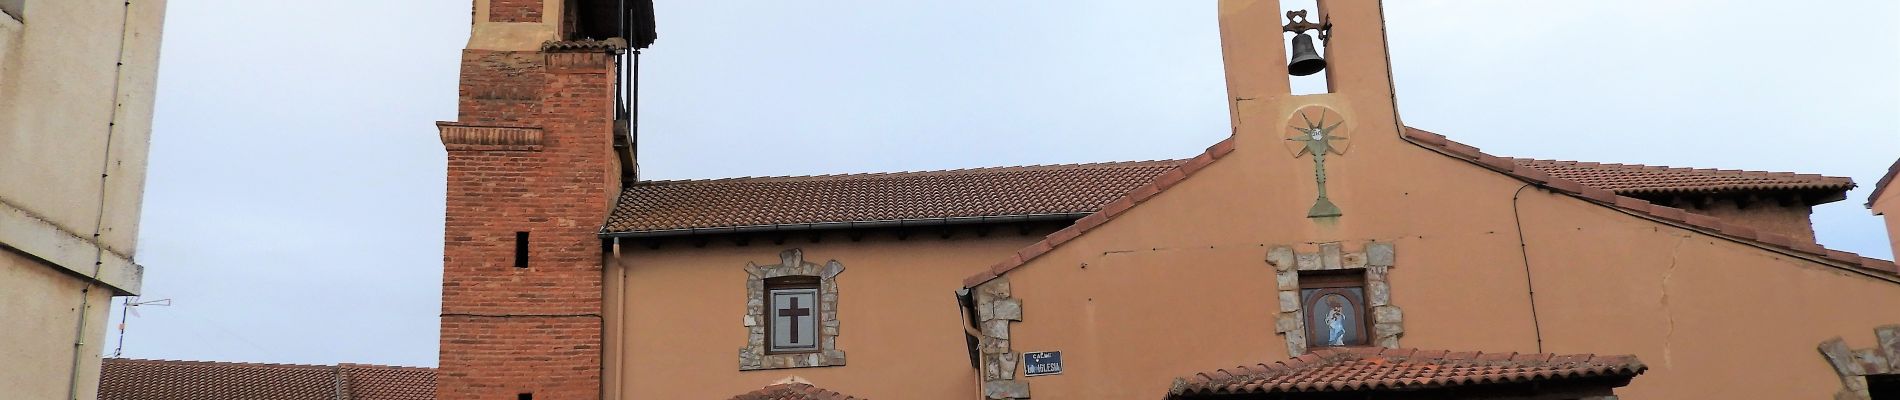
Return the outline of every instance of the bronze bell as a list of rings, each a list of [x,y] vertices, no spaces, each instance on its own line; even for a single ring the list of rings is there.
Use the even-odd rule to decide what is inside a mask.
[[[1326,66],[1326,62],[1317,52],[1311,36],[1305,33],[1299,33],[1292,40],[1291,48],[1292,56],[1288,65],[1289,74],[1295,76],[1306,76],[1322,71]]]

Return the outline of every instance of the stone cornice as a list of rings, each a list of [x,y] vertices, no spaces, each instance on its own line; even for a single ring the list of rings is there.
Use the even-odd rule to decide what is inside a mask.
[[[589,39],[565,41],[547,41],[542,44],[541,51],[549,53],[574,52],[618,52],[623,51],[628,47],[626,40],[619,38],[612,38],[604,40],[597,40]]]
[[[53,266],[66,273],[112,289],[113,295],[138,295],[141,290],[143,267],[137,264],[128,256],[99,246],[97,242],[61,228],[52,222],[0,199],[0,245],[0,251],[13,251]]]
[[[524,126],[481,126],[450,122],[437,122],[441,140],[446,150],[453,151],[540,151],[543,147],[544,134],[541,128]]]

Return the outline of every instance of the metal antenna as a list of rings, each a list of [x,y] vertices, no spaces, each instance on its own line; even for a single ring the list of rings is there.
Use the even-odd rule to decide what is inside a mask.
[[[134,302],[137,297],[133,297],[127,297],[124,301],[124,307],[121,316],[121,320],[117,327],[118,331],[117,345],[110,358],[119,358],[122,354],[124,343],[128,315],[135,316],[139,315],[136,307],[141,306],[172,306],[172,298]]]

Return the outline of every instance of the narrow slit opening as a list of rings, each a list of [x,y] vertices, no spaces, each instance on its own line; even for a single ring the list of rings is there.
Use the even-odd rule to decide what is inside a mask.
[[[529,231],[516,232],[515,241],[514,266],[517,268],[528,268],[529,264]],[[531,394],[522,394],[529,397],[522,397],[522,400],[530,400]]]

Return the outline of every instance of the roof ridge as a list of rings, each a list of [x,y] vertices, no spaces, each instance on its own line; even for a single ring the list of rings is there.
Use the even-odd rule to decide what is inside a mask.
[[[407,370],[434,371],[438,369],[434,367],[408,366],[376,364],[354,363],[339,363],[335,365],[340,368],[384,369],[387,370]]]
[[[1075,163],[977,167],[934,170],[922,170],[805,175],[755,176],[699,179],[657,180],[647,180],[634,183],[634,185],[650,185],[706,183],[778,181],[798,181],[831,180],[896,177],[930,176],[934,175],[1008,171],[1028,171],[1070,168],[1100,168],[1164,166],[1183,163],[1185,159],[1156,159],[1150,160],[1115,161]]]
[[[1752,228],[1727,222],[1718,218],[1689,212],[1677,208],[1658,205],[1632,197],[1618,195],[1608,190],[1587,186],[1575,181],[1556,177],[1528,165],[1519,164],[1512,159],[1483,153],[1478,148],[1450,140],[1443,135],[1412,127],[1405,126],[1401,137],[1409,142],[1450,157],[1461,159],[1512,177],[1591,202],[1645,218],[1669,223],[1714,236],[1728,238],[1759,247],[1805,254],[1842,264],[1839,268],[1881,276],[1890,281],[1900,282],[1900,266],[1893,261],[1864,257],[1852,252],[1830,249],[1818,243],[1803,242],[1781,234],[1770,232],[1758,232]],[[1831,266],[1836,265],[1809,258],[1807,260]]]
[[[210,365],[256,367],[271,367],[275,368],[288,367],[313,368],[336,368],[336,365],[312,364],[277,363],[245,362],[219,361],[193,360],[151,359],[119,358],[102,358],[102,362],[148,364],[195,365]]]
[[[1711,173],[1751,177],[1759,177],[1765,175],[1772,177],[1801,178],[1819,178],[1827,180],[1844,180],[1851,183],[1852,177],[1842,177],[1808,173],[1777,171],[1731,169],[1711,168],[1681,167],[1662,165],[1627,163],[1589,162],[1570,160],[1526,158],[1522,157],[1512,157],[1511,159],[1520,163],[1551,163],[1583,166],[1595,168],[1602,167],[1653,171],[1657,170],[1686,172]]]

